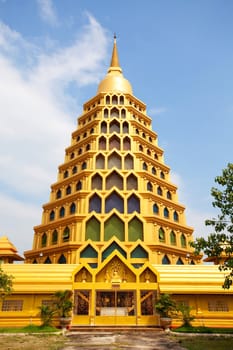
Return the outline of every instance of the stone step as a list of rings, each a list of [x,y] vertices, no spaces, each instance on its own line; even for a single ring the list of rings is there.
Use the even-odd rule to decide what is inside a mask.
[[[147,332],[159,332],[163,331],[162,328],[155,326],[119,326],[121,325],[113,326],[109,326],[105,325],[99,326],[85,326],[77,325],[73,325],[69,328],[70,332],[130,332],[136,332],[140,331]]]

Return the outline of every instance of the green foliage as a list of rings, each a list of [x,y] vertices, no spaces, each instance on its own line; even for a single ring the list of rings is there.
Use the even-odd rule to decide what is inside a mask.
[[[204,350],[202,349],[209,350],[224,350],[230,348],[231,344],[231,339],[230,341],[229,337],[219,336],[210,335],[202,336],[195,335],[195,338],[188,336],[190,337],[185,336],[179,337],[180,338],[179,342],[183,349],[184,348],[190,350]]]
[[[72,291],[70,290],[59,290],[54,293],[54,300],[52,304],[50,305],[43,305],[43,304],[39,307],[40,311],[40,317],[42,322],[41,327],[48,327],[52,325],[53,319],[56,314],[63,318],[68,317],[69,317],[73,306],[73,303],[71,299],[72,295]]]
[[[176,304],[174,300],[173,301],[171,297],[169,294],[165,293],[160,296],[160,299],[158,299],[155,305],[156,312],[157,311],[160,315],[162,317],[170,317],[176,310]]]
[[[40,326],[32,324],[29,325],[24,327],[3,327],[0,328],[0,333],[45,333],[45,332],[49,333],[54,332],[58,332],[58,329],[54,327],[48,326]]]
[[[191,325],[191,321],[194,320],[195,317],[192,315],[191,314],[192,307],[184,303],[179,303],[176,305],[176,309],[178,317],[182,317],[181,318],[183,322],[183,327],[192,327]]]
[[[231,287],[233,280],[233,163],[229,163],[226,169],[222,169],[222,175],[216,177],[215,181],[219,186],[220,188],[213,187],[211,190],[211,194],[214,199],[212,203],[213,207],[220,209],[220,214],[215,218],[206,220],[205,223],[208,226],[213,226],[214,232],[209,235],[207,239],[202,238],[198,238],[190,245],[195,248],[195,253],[199,255],[201,250],[209,257],[215,258],[216,262],[221,263],[220,270],[229,273],[225,276],[225,280],[222,287],[228,289]],[[223,258],[225,262],[222,262]]]
[[[72,295],[72,291],[70,290],[63,290],[55,292],[54,297],[55,295],[55,301],[54,303],[56,312],[58,313],[60,317],[69,317],[72,309],[73,307],[73,303],[71,299]]]
[[[8,295],[12,293],[13,289],[13,279],[14,277],[5,273],[4,272],[0,265],[0,298],[3,299]]]
[[[41,327],[47,327],[52,325],[53,318],[56,312],[55,308],[54,308],[49,305],[43,305],[43,304],[39,307],[40,311],[40,317],[42,322]]]

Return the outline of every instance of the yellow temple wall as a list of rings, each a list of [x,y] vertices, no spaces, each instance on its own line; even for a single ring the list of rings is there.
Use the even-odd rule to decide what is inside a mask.
[[[191,306],[195,320],[191,323],[195,326],[218,327],[233,327],[233,290],[223,290],[222,286],[224,275],[219,271],[217,266],[208,266],[202,265],[195,266],[185,265],[181,266],[163,265],[152,265],[157,277],[157,282],[152,280],[148,283],[145,283],[144,276],[144,272],[138,269],[138,274],[135,279],[125,283],[120,283],[119,290],[134,290],[137,296],[136,301],[137,315],[124,317],[122,316],[116,316],[112,321],[113,324],[117,323],[123,325],[159,326],[159,316],[155,314],[151,316],[146,316],[140,315],[140,290],[151,290],[156,291],[157,296],[162,293],[170,293],[177,302],[184,302]],[[104,270],[96,271],[89,282],[84,282],[80,280],[78,273],[82,271],[83,265],[81,266],[68,264],[64,265],[56,264],[47,265],[43,264],[3,264],[2,267],[4,271],[14,277],[14,289],[12,295],[6,297],[5,300],[14,301],[23,301],[23,306],[21,311],[3,311],[2,308],[3,301],[0,302],[0,327],[17,327],[26,326],[30,324],[40,324],[39,307],[44,300],[50,300],[55,291],[67,289],[76,290],[89,290],[91,295],[89,315],[85,316],[74,315],[72,322],[75,325],[109,325],[111,316],[95,316],[95,294],[97,290],[108,291],[113,290],[113,285],[104,281]],[[181,320],[174,317],[172,325],[174,327],[181,325]],[[90,274],[93,270],[86,265],[87,271]],[[54,324],[58,324],[57,319]]]

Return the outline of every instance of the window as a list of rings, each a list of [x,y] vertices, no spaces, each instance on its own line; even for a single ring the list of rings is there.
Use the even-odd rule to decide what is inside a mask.
[[[163,193],[161,188],[160,185],[157,189],[157,193],[158,195],[162,195]]]
[[[74,166],[72,170],[72,174],[78,173],[77,172],[77,166]]]
[[[159,215],[159,208],[157,204],[155,203],[153,206],[153,213],[157,215],[158,213]]]
[[[169,211],[165,206],[164,211],[164,216],[165,218],[169,218]]]
[[[104,169],[105,165],[105,158],[102,154],[98,154],[96,158],[96,168],[99,169]]]
[[[115,186],[120,190],[123,190],[123,179],[116,171],[112,171],[114,172],[110,173],[106,179],[106,190],[108,190]]]
[[[110,168],[117,167],[115,168],[121,169],[122,167],[121,161],[121,157],[115,152],[113,152],[108,158],[108,169],[112,169]]]
[[[105,137],[101,136],[103,137],[100,137],[99,142],[99,150],[106,150],[106,141]]]
[[[82,183],[80,180],[76,185],[76,191],[83,189],[82,188]]]
[[[53,307],[54,305],[54,300],[48,300],[50,299],[46,300],[42,300],[41,305],[43,305]]]
[[[98,213],[101,213],[101,198],[96,194],[95,194],[90,198],[89,205],[89,212],[94,211]]]
[[[63,242],[69,241],[70,235],[70,231],[69,227],[66,227],[63,232]]]
[[[114,120],[110,123],[109,130],[110,128],[109,132],[112,133],[117,132],[115,133],[120,133],[120,126],[119,122],[118,122],[115,120]]]
[[[92,178],[92,190],[95,189],[101,190],[102,188],[102,179],[100,175],[99,174],[95,174]]]
[[[184,248],[185,248],[187,244],[186,243],[186,238],[184,234],[182,234],[180,239],[181,243],[181,247]]]
[[[178,222],[179,220],[179,216],[177,212],[175,211],[173,215],[173,217],[174,221]]]
[[[147,191],[153,192],[151,191],[153,191],[153,187],[151,183],[149,181],[147,184]]]
[[[109,140],[109,150],[111,150],[115,148],[118,150],[120,150],[120,139],[115,135],[113,135]]]
[[[104,109],[104,118],[108,118],[109,111],[107,110],[109,109]]]
[[[70,206],[70,214],[74,214],[76,211],[76,207],[75,203],[72,203]]]
[[[62,194],[60,189],[59,189],[56,194],[56,199],[62,198],[61,197]]]
[[[156,170],[153,166],[151,170],[151,171],[153,175],[156,175]]]
[[[171,192],[169,191],[167,191],[167,199],[171,200],[172,198]]]
[[[124,122],[123,125],[123,133],[127,133],[125,134],[129,133],[129,127],[127,122]]]
[[[59,212],[59,217],[61,218],[65,216],[65,208],[63,207],[62,206]]]
[[[209,301],[208,304],[208,311],[213,312],[229,312],[229,307],[226,301],[220,300],[216,300],[214,301]]]
[[[133,190],[133,189],[137,190],[138,188],[138,181],[136,176],[132,174],[130,174],[127,178],[127,190]]]
[[[176,245],[176,236],[174,232],[172,230],[170,233],[170,244],[172,245]]]
[[[66,258],[63,254],[59,257],[58,262],[60,264],[66,264]]]
[[[52,234],[52,244],[57,244],[58,238],[58,234],[57,230],[54,230]]]
[[[72,194],[71,193],[71,186],[69,185],[66,189],[66,195]]]
[[[128,154],[129,155],[126,155],[124,162],[124,166],[125,170],[133,169],[134,167],[134,161],[132,156]]]
[[[69,175],[69,173],[67,169],[64,173],[64,178],[67,178]]]
[[[184,264],[181,258],[178,258],[177,262],[175,263],[178,265],[183,265]]]
[[[165,179],[165,175],[161,170],[160,175],[160,177],[161,179]]]
[[[101,133],[107,133],[107,123],[106,122],[102,122],[101,125]]]
[[[133,213],[134,211],[139,212],[140,212],[140,201],[138,197],[134,194],[133,194],[128,198],[127,202],[127,206],[128,208],[127,212],[129,213]]]
[[[146,163],[144,161],[143,166],[143,170],[147,170],[146,171],[148,170],[148,167]]]
[[[70,154],[70,159],[73,159],[75,155],[73,152]]]
[[[110,104],[110,96],[106,96],[106,104]]]
[[[50,213],[49,217],[50,221],[53,221],[55,218],[55,213],[53,209]]]
[[[118,98],[115,94],[113,97],[112,95],[112,104],[118,104]]]
[[[78,155],[81,155],[82,154],[82,150],[81,147],[78,151]]]
[[[114,209],[118,210],[121,213],[125,212],[124,211],[124,201],[119,194],[114,191],[114,192],[109,195],[106,199],[105,204],[105,212],[107,213]]]
[[[162,227],[161,229],[160,227],[158,234],[160,243],[161,242],[165,242],[165,232]]]
[[[113,118],[115,117],[119,118],[119,110],[118,109],[114,107],[115,108],[111,109],[110,115],[112,119]]]
[[[6,299],[2,301],[2,311],[10,312],[11,311],[22,311],[23,309],[23,300],[6,300]]]
[[[45,233],[43,233],[41,240],[41,247],[45,247],[47,244],[47,234]]]
[[[44,262],[44,264],[51,264],[52,263],[50,258],[48,256]]]
[[[170,261],[168,257],[166,256],[168,255],[165,255],[162,260],[162,264],[166,264],[164,265],[169,264],[170,264]]]
[[[121,112],[121,118],[125,119],[124,118],[126,117],[126,113],[125,109],[122,109]]]
[[[82,164],[82,170],[85,170],[87,168],[87,164],[88,163],[84,162]]]

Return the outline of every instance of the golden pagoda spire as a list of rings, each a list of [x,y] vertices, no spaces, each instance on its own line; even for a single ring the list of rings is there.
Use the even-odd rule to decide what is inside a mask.
[[[116,70],[116,69],[122,72],[122,70],[120,66],[118,54],[116,38],[116,34],[114,34],[114,43],[113,48],[111,61],[110,66],[108,72],[112,71],[113,69]]]
[[[120,66],[117,47],[116,34],[114,34],[114,42],[113,47],[112,56],[109,68],[107,74],[103,80],[100,83],[98,87],[97,93],[116,92],[126,93],[133,94],[131,85],[128,80],[124,78],[121,67]]]

